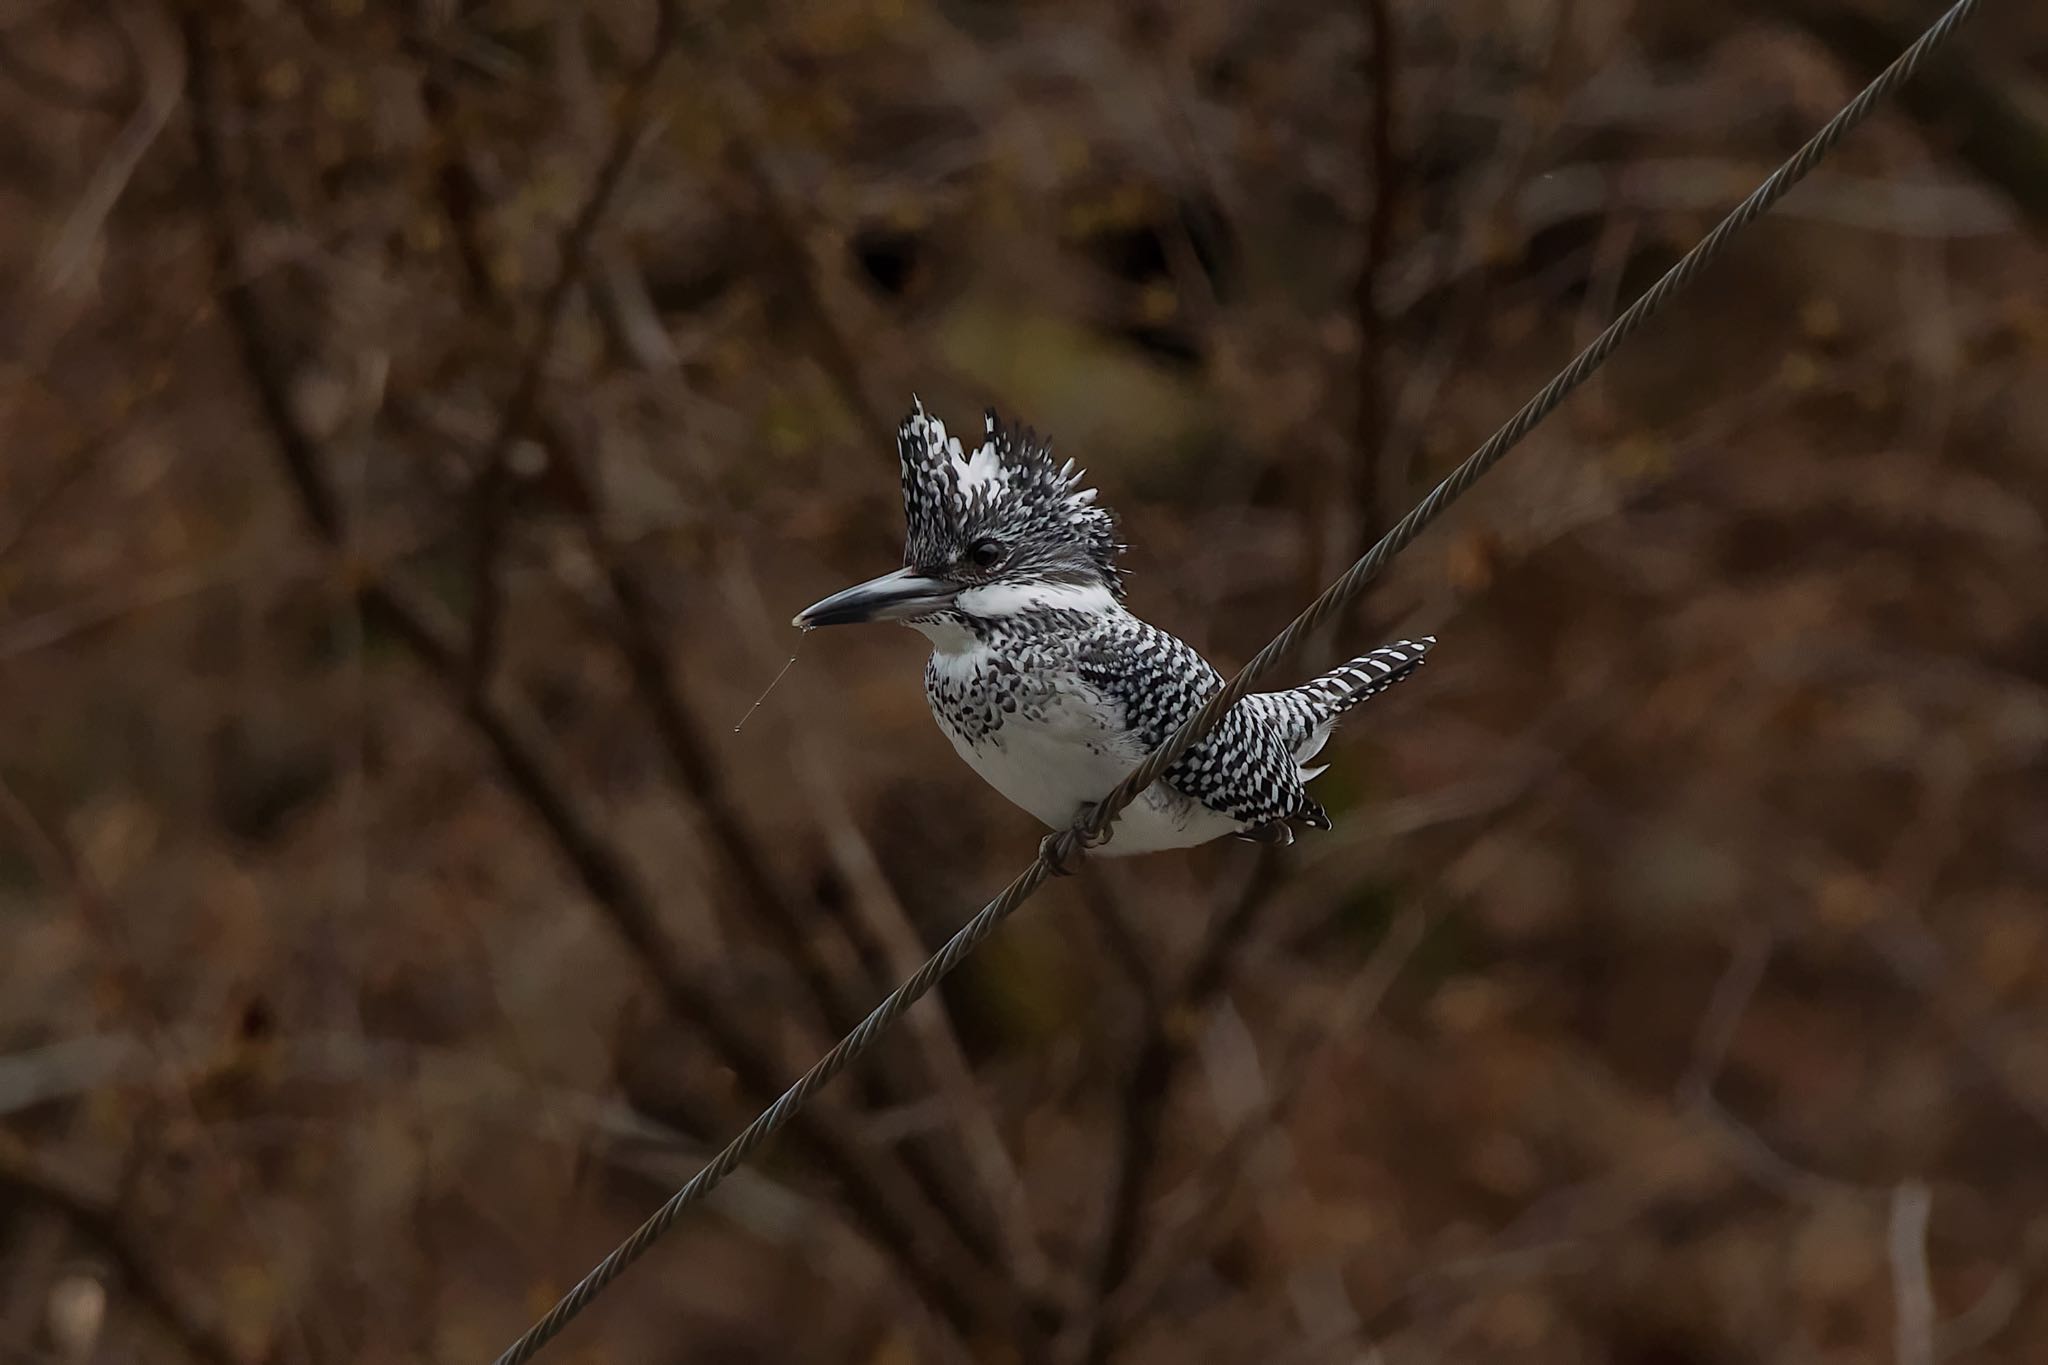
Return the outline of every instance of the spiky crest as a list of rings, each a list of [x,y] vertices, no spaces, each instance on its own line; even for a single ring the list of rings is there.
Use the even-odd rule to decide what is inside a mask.
[[[899,454],[907,528],[905,565],[939,571],[958,562],[981,538],[996,538],[1012,548],[1005,572],[1015,576],[1036,575],[1056,580],[1097,576],[1120,600],[1123,589],[1116,558],[1124,546],[1117,540],[1114,515],[1096,503],[1096,489],[1080,487],[1083,474],[1071,461],[1055,466],[1049,444],[1024,427],[1003,424],[993,408],[986,410],[984,440],[970,452],[914,397],[912,410],[899,428]]]

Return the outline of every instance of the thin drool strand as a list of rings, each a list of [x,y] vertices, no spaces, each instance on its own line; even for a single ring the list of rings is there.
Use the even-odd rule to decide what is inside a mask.
[[[738,721],[732,729],[735,734],[739,733],[745,724],[787,674],[796,662],[798,650],[794,649],[786,662]],[[802,638],[814,627],[805,626],[798,638],[800,647]]]

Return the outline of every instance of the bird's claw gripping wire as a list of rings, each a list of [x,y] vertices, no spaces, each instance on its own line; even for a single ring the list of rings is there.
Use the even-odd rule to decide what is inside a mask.
[[[1094,835],[1091,830],[1101,803],[1091,803],[1082,807],[1070,829],[1049,834],[1042,839],[1039,848],[1039,855],[1053,876],[1071,876],[1077,868],[1068,865],[1066,856],[1062,850],[1062,842],[1070,833],[1075,841],[1075,849],[1083,851],[1098,847],[1110,838],[1109,831]]]

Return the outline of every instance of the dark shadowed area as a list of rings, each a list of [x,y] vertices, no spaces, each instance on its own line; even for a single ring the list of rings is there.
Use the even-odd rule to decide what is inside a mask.
[[[913,392],[960,430],[989,403],[1049,434],[1123,518],[1133,608],[1232,671],[1936,16],[1933,0],[999,3],[995,0],[595,0],[7,0],[0,4],[0,1364],[487,1362],[1031,858],[1042,830],[963,766],[925,710],[921,637],[890,625],[815,633],[744,727],[734,727],[798,645],[794,610],[900,560],[895,428]],[[1420,675],[1351,715],[1316,786],[1335,830],[1087,866],[1052,886],[547,1350],[549,1362],[1411,1363],[2028,1365],[2048,1358],[2048,9],[1992,0],[1956,43],[1400,561],[1276,686],[1403,634],[1442,639]]]

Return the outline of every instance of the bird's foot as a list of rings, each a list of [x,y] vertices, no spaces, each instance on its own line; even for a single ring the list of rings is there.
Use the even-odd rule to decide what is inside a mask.
[[[1077,850],[1092,849],[1107,841],[1108,833],[1097,835],[1089,832],[1097,807],[1092,803],[1081,807],[1070,830],[1049,834],[1040,841],[1039,856],[1054,876],[1069,876],[1077,869],[1067,865],[1061,846],[1066,835],[1072,834]]]

